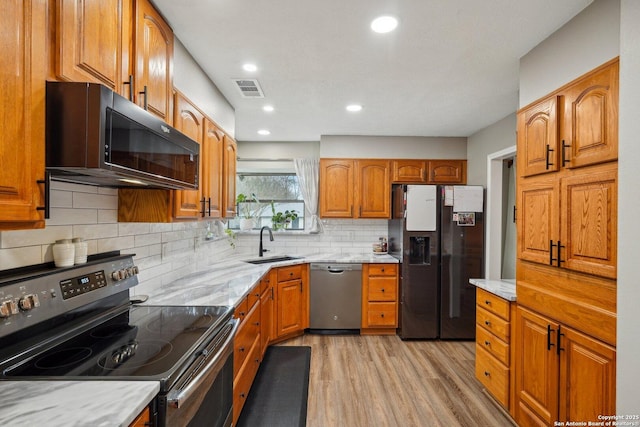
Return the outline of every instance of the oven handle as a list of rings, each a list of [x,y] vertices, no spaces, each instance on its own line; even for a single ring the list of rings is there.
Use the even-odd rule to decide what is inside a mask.
[[[220,361],[220,358],[228,353],[226,350],[232,343],[239,325],[238,319],[231,320],[234,324],[229,335],[217,353],[207,364],[185,387],[178,391],[170,392],[167,396],[167,404],[171,405],[176,408],[180,408],[191,396],[197,390],[208,374],[210,369]]]

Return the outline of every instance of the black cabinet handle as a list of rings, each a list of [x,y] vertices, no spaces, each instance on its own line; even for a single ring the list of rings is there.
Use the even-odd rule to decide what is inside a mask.
[[[546,170],[549,170],[549,167],[554,165],[554,163],[550,162],[550,153],[556,151],[553,149],[551,149],[549,144],[547,144],[546,147]]]
[[[207,200],[208,208],[208,216],[211,216],[211,210],[212,208],[211,203],[211,199],[210,196]]]
[[[556,261],[556,258],[553,258],[553,248],[557,247],[556,246],[553,242],[554,241],[550,240],[549,247],[549,265],[553,265],[553,262]]]
[[[557,267],[561,267],[561,263],[564,263],[565,261],[561,259],[561,249],[566,247],[560,244],[562,243],[559,241],[558,240],[557,247]]]
[[[549,351],[554,344],[551,341],[551,333],[555,332],[555,330],[550,327],[552,326],[548,325],[547,326],[547,350]]]
[[[560,352],[565,350],[565,349],[561,347],[561,337],[565,335],[566,334],[561,333],[561,327],[559,324],[557,333],[556,350],[558,355],[560,355]]]
[[[566,157],[565,150],[566,148],[570,148],[572,146],[569,144],[565,144],[565,142],[566,141],[562,140],[562,163],[562,167],[564,167],[566,163],[568,163],[571,161]]]
[[[129,87],[129,95],[128,99],[133,102],[133,75],[130,74],[129,76],[129,80],[122,83],[125,85],[128,85]]]
[[[44,218],[49,220],[50,216],[50,191],[51,175],[49,171],[45,171],[45,175],[43,180],[37,180],[36,182],[39,184],[44,184],[44,206],[40,206],[36,207],[36,211],[44,211]]]
[[[148,89],[146,85],[145,84],[143,91],[141,92],[139,92],[139,94],[144,96],[144,100],[143,105],[144,110],[148,110]]]
[[[200,212],[202,217],[204,218],[205,216],[205,208],[206,202],[204,197],[200,200],[201,206],[201,210]]]

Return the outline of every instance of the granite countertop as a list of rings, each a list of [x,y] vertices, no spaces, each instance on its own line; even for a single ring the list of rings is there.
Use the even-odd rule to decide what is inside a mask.
[[[516,301],[516,287],[515,280],[495,280],[471,278],[469,279],[469,283],[474,285],[506,300],[511,301]]]
[[[0,425],[16,427],[21,426],[30,427],[39,425],[48,427],[99,426],[109,427],[116,426],[128,427],[160,390],[159,383],[154,381],[0,381]]]
[[[159,392],[159,383],[154,381],[0,381],[0,425],[23,426],[43,425],[49,426],[128,426],[144,408]],[[166,285],[156,293],[150,295],[146,304],[159,305],[220,305],[235,306],[254,286],[270,268],[312,262],[368,263],[397,263],[398,260],[388,255],[320,253],[306,256],[298,255],[296,259],[257,265],[245,262],[258,257],[243,254],[209,266]],[[267,258],[277,256],[271,253]]]

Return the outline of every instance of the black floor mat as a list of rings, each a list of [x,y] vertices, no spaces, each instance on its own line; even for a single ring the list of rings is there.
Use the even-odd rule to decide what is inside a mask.
[[[304,346],[274,346],[268,348],[250,391],[248,399],[243,408],[236,426],[241,427],[306,427],[307,403],[311,348]]]

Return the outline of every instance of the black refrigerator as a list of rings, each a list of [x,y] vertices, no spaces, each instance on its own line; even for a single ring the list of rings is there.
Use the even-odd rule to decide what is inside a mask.
[[[469,284],[469,278],[484,278],[484,189],[479,186],[394,185],[392,193],[393,213],[388,225],[389,254],[399,259],[401,266],[400,291],[399,336],[403,339],[448,339],[475,340],[475,287]]]

